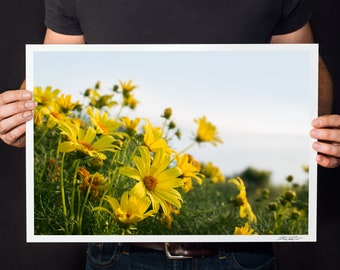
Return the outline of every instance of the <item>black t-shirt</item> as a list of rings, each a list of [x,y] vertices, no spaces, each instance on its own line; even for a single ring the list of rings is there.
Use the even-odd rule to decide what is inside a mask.
[[[284,34],[292,32],[302,27],[311,18],[305,0],[173,0],[169,1],[157,0],[45,0],[46,14],[45,23],[47,27],[54,31],[62,34],[73,35],[83,34],[87,43],[92,44],[125,44],[130,43],[147,44],[215,43],[233,44],[252,43],[268,43],[272,35]]]

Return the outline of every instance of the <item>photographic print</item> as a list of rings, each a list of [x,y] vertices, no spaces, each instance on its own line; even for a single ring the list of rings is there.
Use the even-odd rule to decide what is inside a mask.
[[[33,91],[36,104],[34,120],[27,123],[27,242],[36,242],[207,242],[316,241],[316,153],[312,151],[309,133],[312,121],[317,115],[318,73],[318,47],[314,44],[267,45],[27,45],[27,87]]]

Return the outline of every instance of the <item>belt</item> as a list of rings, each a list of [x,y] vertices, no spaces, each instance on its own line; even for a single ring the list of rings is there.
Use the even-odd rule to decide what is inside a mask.
[[[144,252],[155,251],[159,251],[164,252],[168,259],[189,259],[195,257],[206,257],[219,254],[220,252],[225,251],[225,245],[216,243],[135,243],[130,245],[130,250],[132,253],[135,248],[140,248],[144,249]]]
[[[165,256],[169,259],[189,259],[195,257],[206,257],[219,254],[224,255],[227,253],[241,252],[252,253],[259,253],[266,254],[272,257],[273,253],[272,248],[272,243],[239,243],[233,242],[235,243],[121,243],[115,244],[109,243],[99,244],[105,253],[114,253],[118,247],[123,253],[142,252],[154,252],[156,251],[165,253]]]

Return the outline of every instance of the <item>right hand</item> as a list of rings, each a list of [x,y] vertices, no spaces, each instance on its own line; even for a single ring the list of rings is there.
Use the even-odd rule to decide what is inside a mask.
[[[324,167],[329,168],[335,168],[340,166],[340,115],[332,114],[334,115],[327,115],[321,116],[313,120],[312,123],[313,128],[310,133],[311,137],[319,141],[313,142],[313,149],[319,153],[316,158],[318,164]]]
[[[17,147],[24,147],[26,142],[25,133],[26,135],[26,122],[32,119],[33,115],[33,111],[35,104],[32,99],[32,92],[25,90],[10,90],[0,94],[0,139],[9,145]]]

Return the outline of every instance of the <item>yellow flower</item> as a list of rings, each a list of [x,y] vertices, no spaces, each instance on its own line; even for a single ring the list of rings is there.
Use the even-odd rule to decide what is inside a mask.
[[[59,89],[52,90],[52,87],[46,87],[44,91],[41,87],[34,87],[34,101],[38,104],[35,109],[35,113],[40,114],[39,119],[36,119],[37,122],[41,121],[40,123],[47,121],[47,128],[53,128],[57,124],[64,118],[65,114],[60,106],[59,101],[64,100],[64,96],[58,98],[60,91]]]
[[[126,106],[130,107],[131,109],[135,109],[138,103],[139,103],[137,99],[135,99],[134,95],[130,93],[126,96],[128,97],[124,97],[123,105]]]
[[[101,95],[98,88],[93,89],[91,88],[89,89],[87,89],[84,95],[84,96],[89,98],[90,100],[90,105],[99,109],[100,109],[106,106],[106,107],[110,108],[115,105],[117,105],[117,102],[112,100],[112,99],[114,95]]]
[[[160,149],[164,150],[168,153],[172,152],[165,139],[163,139],[163,133],[161,129],[162,128],[154,127],[152,126],[150,121],[146,119],[146,123],[143,128],[145,132],[143,141],[145,146],[149,147],[148,148],[151,152],[155,152]]]
[[[147,147],[141,146],[139,150],[141,156],[134,156],[133,158],[136,168],[127,166],[120,169],[120,173],[138,181],[138,183],[134,186],[130,192],[134,195],[141,198],[149,195],[153,207],[157,212],[160,206],[165,214],[169,215],[169,209],[167,203],[173,204],[179,209],[181,206],[182,198],[179,192],[175,188],[183,185],[183,181],[179,177],[183,172],[177,167],[173,167],[169,168],[170,163],[171,165],[170,155],[166,153],[163,149],[159,149],[156,153],[153,159]]]
[[[250,227],[249,226],[248,222],[247,221],[243,227],[235,227],[234,234],[235,235],[256,235],[258,234],[253,232],[255,231]]]
[[[132,195],[127,191],[125,191],[122,196],[120,202],[116,198],[109,196],[105,196],[105,200],[109,203],[110,206],[113,211],[111,212],[105,208],[99,207],[94,208],[94,210],[103,210],[111,214],[116,220],[125,225],[134,225],[139,222],[146,218],[155,214],[154,210],[147,211],[151,205],[151,201],[148,197],[140,198],[135,197],[137,196]]]
[[[127,117],[122,117],[121,119],[122,123],[126,130],[127,134],[131,137],[135,135],[137,131],[137,129],[141,119],[140,118],[136,118],[133,120]]]
[[[182,175],[184,183],[183,187],[185,191],[186,192],[190,191],[193,187],[192,186],[192,178],[194,178],[201,186],[202,182],[202,177],[204,177],[204,175],[200,174],[200,163],[191,156],[192,155],[186,154],[182,154],[181,156],[177,155],[175,158],[177,162],[177,166],[182,170]]]
[[[222,171],[216,166],[211,162],[208,162],[206,165],[205,163],[202,169],[202,173],[214,183],[224,183],[225,181],[225,177]]]
[[[304,172],[308,173],[309,171],[309,166],[307,165],[303,165],[302,168]]]
[[[65,121],[65,115],[62,111],[61,113],[60,105],[59,107],[58,103],[54,103],[50,106],[47,116],[48,114],[47,126],[48,128],[52,128],[63,121],[64,119]],[[42,110],[46,112],[47,109],[46,107],[46,110]]]
[[[256,215],[253,212],[251,206],[248,201],[247,199],[246,190],[243,180],[239,177],[231,179],[230,178],[229,182],[235,184],[239,190],[239,194],[237,196],[235,201],[240,208],[240,217],[243,218],[247,217],[250,221],[255,222],[257,221]]]
[[[91,195],[94,197],[98,197],[105,189],[107,185],[107,182],[105,178],[102,174],[97,173],[97,172],[91,175],[84,167],[80,167],[82,168],[79,168],[77,173],[80,177],[82,181],[82,182],[79,187],[80,189],[85,191],[86,193],[89,187],[90,189]]]
[[[98,99],[100,96],[100,94],[98,90],[100,88],[94,88],[96,89],[90,88],[86,89],[86,90],[84,94],[84,97],[89,97],[90,99],[95,98],[93,99]]]
[[[34,125],[37,126],[41,126],[43,124],[43,120],[44,116],[42,112],[39,110],[35,110],[34,113]]]
[[[205,142],[209,142],[215,146],[218,144],[216,143],[223,143],[223,141],[218,137],[218,133],[216,127],[211,123],[207,121],[205,116],[203,116],[203,117],[199,119],[195,119],[195,121],[198,125],[197,134],[195,140],[199,143]]]
[[[172,108],[166,108],[165,110],[164,108],[164,112],[162,116],[162,117],[168,120],[171,118],[172,114]]]
[[[62,112],[66,114],[67,113],[70,111],[74,110],[76,107],[80,106],[80,105],[79,101],[78,101],[74,103],[72,101],[72,96],[70,95],[66,95],[66,96],[63,94],[56,100]]]
[[[136,87],[137,89],[137,85],[133,85],[132,82],[132,80],[127,81],[129,82],[124,82],[120,80],[119,81],[121,86],[123,90],[123,92],[126,91],[126,92],[130,92],[134,90]]]
[[[106,106],[106,107],[110,108],[118,104],[117,103],[117,102],[112,100],[113,96],[114,95],[102,95],[96,100],[92,99],[91,102],[94,106],[100,109]],[[94,105],[93,103],[94,101]]]
[[[106,135],[111,134],[115,134],[121,125],[121,124],[113,119],[110,119],[108,113],[106,112],[100,113],[100,111],[96,108],[88,107],[87,109],[87,113],[90,117],[90,120],[96,129],[97,134],[102,134]]]
[[[172,214],[174,214],[178,215],[180,212],[180,210],[176,209],[173,208],[173,205],[172,205],[168,203],[169,213],[169,214],[162,213],[162,216],[160,220],[163,224],[166,220],[167,226],[170,230],[173,220]]]
[[[34,87],[34,101],[38,103],[38,105],[47,106],[51,105],[55,100],[60,92],[60,90],[58,89],[52,90],[52,88],[53,87],[47,86],[44,91],[41,87]]]
[[[111,136],[107,135],[101,136],[98,140],[94,141],[96,137],[96,131],[90,126],[86,131],[79,127],[73,124],[69,123],[63,123],[58,125],[62,135],[66,135],[70,141],[62,142],[59,145],[59,152],[70,152],[75,151],[91,157],[96,157],[103,160],[107,158],[102,152],[106,151],[115,152],[118,147],[112,144],[116,140]]]

